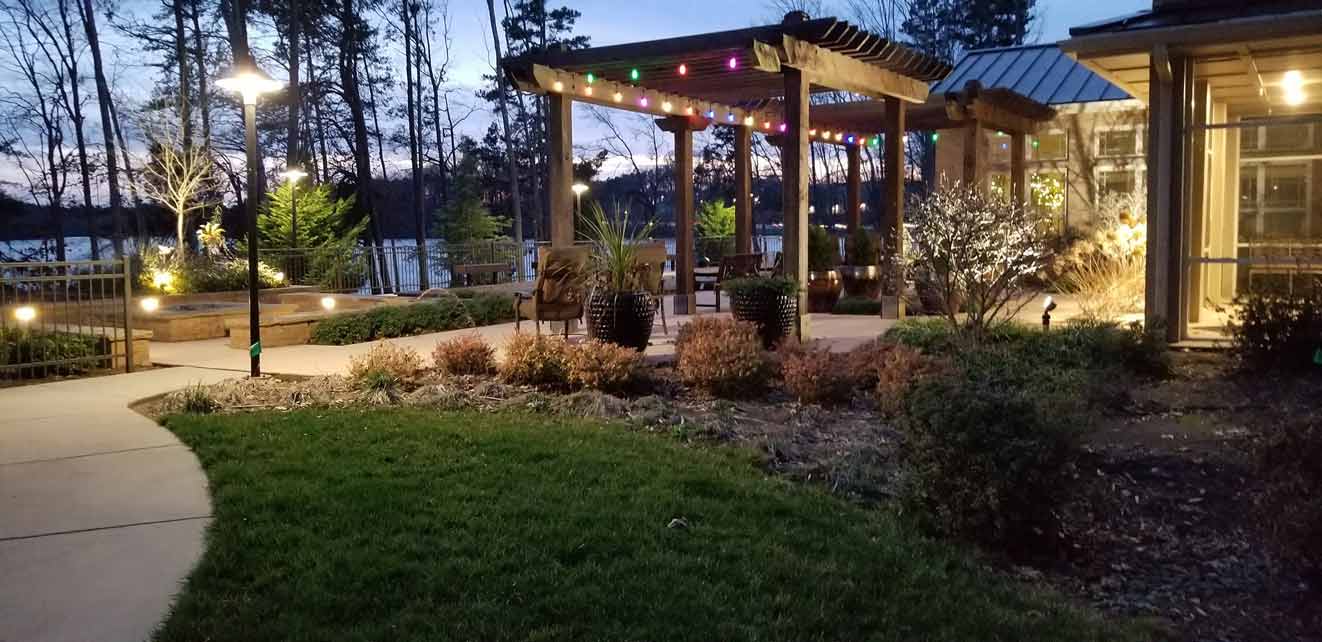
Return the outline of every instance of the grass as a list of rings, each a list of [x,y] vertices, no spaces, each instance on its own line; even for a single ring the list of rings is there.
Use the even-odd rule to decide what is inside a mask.
[[[510,414],[448,413],[409,410],[308,410],[299,412],[171,417],[166,424],[197,452],[210,479],[215,508],[206,551],[157,640],[1118,640],[1138,638],[1049,596],[986,576],[960,553],[918,537],[886,513],[865,510],[758,472],[744,451],[695,449],[607,424]],[[683,518],[688,527],[668,528],[673,518]]]

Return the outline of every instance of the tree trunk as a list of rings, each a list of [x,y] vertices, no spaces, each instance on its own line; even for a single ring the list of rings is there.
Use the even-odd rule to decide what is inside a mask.
[[[81,19],[83,23],[89,49],[92,56],[106,156],[106,165],[110,206],[113,225],[113,245],[115,258],[122,258],[124,254],[123,238],[125,230],[121,199],[118,182],[115,139],[113,133],[113,125],[110,112],[112,100],[102,59],[92,0],[81,0],[79,7]]]
[[[414,19],[416,15],[410,8],[409,0],[401,0],[401,14],[405,45],[406,99],[408,140],[411,164],[412,186],[412,210],[415,232],[415,249],[417,256],[420,292],[429,289],[426,237],[426,225],[424,216],[421,149],[418,132],[421,97],[421,71],[418,62],[417,31]]]
[[[96,232],[95,209],[92,201],[91,188],[91,171],[87,152],[81,96],[81,75],[74,52],[77,46],[73,35],[72,22],[69,12],[68,0],[59,0],[57,7],[59,12],[66,46],[66,66],[70,91],[70,116],[73,121],[79,164],[79,169],[83,200],[83,214],[86,221],[91,260],[100,260],[100,248]]]
[[[505,74],[500,71],[502,59],[499,34],[493,0],[487,0],[488,10],[497,62],[498,104],[501,116],[510,184],[511,202],[515,241],[520,255],[517,261],[518,275],[521,280],[525,277],[522,253],[524,248],[519,175],[510,129],[507,106],[507,82]]]
[[[357,26],[353,0],[341,0],[341,36],[339,61],[342,93],[346,105],[350,111],[353,134],[353,149],[356,177],[356,208],[369,218],[369,226],[376,245],[383,248],[380,222],[375,212],[372,201],[371,153],[362,98],[358,82]],[[379,261],[381,283],[383,291],[391,290],[389,275],[383,253],[371,252]]]
[[[286,168],[298,166],[302,160],[299,131],[299,120],[301,105],[301,95],[299,70],[300,52],[299,44],[302,18],[300,0],[289,0],[288,55],[288,98]]]
[[[198,100],[201,116],[202,137],[204,148],[211,149],[211,122],[206,60],[206,49],[202,30],[200,26],[200,6],[201,0],[190,0],[190,15],[193,34],[193,51],[195,71],[198,79]]]
[[[191,81],[189,71],[189,59],[186,49],[186,34],[184,24],[184,13],[183,0],[173,0],[171,6],[174,19],[174,47],[178,71],[178,105],[182,148],[187,151],[192,145],[191,99],[189,93],[191,89]]]

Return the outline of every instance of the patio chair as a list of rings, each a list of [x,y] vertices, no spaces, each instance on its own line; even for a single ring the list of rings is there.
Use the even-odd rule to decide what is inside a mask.
[[[721,286],[722,282],[726,280],[751,276],[758,276],[758,270],[762,261],[762,255],[758,253],[751,253],[747,254],[729,254],[722,257],[712,286],[715,296],[715,303],[711,305],[693,303],[697,307],[714,307],[719,313]]]
[[[568,337],[569,321],[580,319],[583,315],[586,296],[585,281],[590,248],[586,246],[553,248],[543,247],[539,249],[538,271],[534,289],[531,293],[518,292],[514,293],[514,305],[516,332],[520,329],[521,319],[533,320],[540,335],[541,321],[565,322],[564,335]]]
[[[647,243],[639,246],[637,252],[639,262],[647,266],[644,286],[654,298],[654,304],[661,316],[664,333],[668,335],[668,325],[663,301],[664,293],[664,267],[669,258],[668,252],[664,243]]]

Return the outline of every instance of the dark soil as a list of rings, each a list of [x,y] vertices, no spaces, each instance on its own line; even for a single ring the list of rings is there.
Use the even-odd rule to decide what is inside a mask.
[[[1105,613],[1155,618],[1178,640],[1255,642],[1322,639],[1322,583],[1292,566],[1274,562],[1256,514],[1255,500],[1261,489],[1251,453],[1252,442],[1270,425],[1274,410],[1319,398],[1317,382],[1246,376],[1232,373],[1226,355],[1188,352],[1176,355],[1176,377],[1128,390],[1128,405],[1112,409],[1086,443],[1087,453],[1080,468],[1082,493],[1065,511],[1065,523],[1074,539],[1070,558],[1045,569],[1050,582],[1081,596]]]

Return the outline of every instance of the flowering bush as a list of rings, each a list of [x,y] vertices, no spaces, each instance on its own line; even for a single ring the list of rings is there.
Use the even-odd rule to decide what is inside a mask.
[[[914,265],[925,276],[926,284],[934,290],[942,308],[940,312],[962,338],[978,341],[991,329],[1006,322],[1036,294],[1033,276],[1047,264],[1053,235],[1048,216],[1015,203],[998,200],[973,187],[957,184],[944,186],[926,198],[919,199],[911,206],[915,225],[912,232]]]
[[[485,375],[494,373],[496,369],[494,349],[478,335],[470,334],[438,342],[432,354],[434,363],[441,373],[448,375]]]
[[[1104,199],[1090,233],[1084,238],[1074,243],[1058,260],[1057,270],[1061,273],[1057,285],[1062,292],[1076,295],[1083,316],[1095,320],[1112,320],[1124,314],[1142,310],[1145,284],[1146,220],[1145,203],[1141,195],[1111,195]]]
[[[568,381],[573,385],[606,391],[618,391],[626,388],[637,379],[642,362],[642,355],[634,349],[605,342],[595,340],[569,347],[566,360]]]
[[[541,386],[558,386],[567,383],[567,344],[561,339],[526,333],[515,333],[505,347],[505,356],[499,367],[499,376],[508,383]]]
[[[368,352],[351,358],[349,369],[350,378],[364,387],[375,390],[389,388],[411,382],[422,368],[422,359],[415,350],[383,341],[373,345]]]
[[[855,381],[849,368],[844,366],[827,348],[790,341],[783,344],[777,352],[782,377],[786,390],[802,404],[827,404],[848,400]]]
[[[768,365],[762,351],[762,343],[756,327],[752,323],[708,317],[698,317],[680,328],[676,341],[676,369],[682,380],[689,384],[718,395],[735,394],[764,387],[768,377]]]

